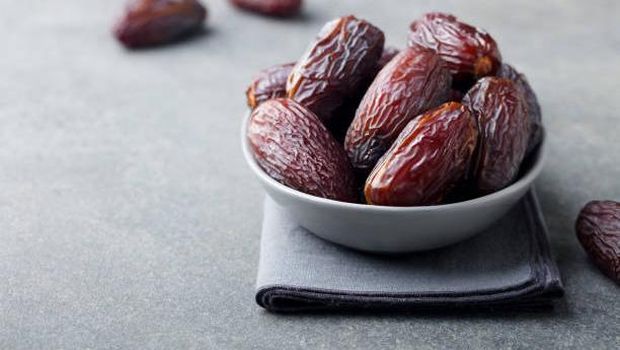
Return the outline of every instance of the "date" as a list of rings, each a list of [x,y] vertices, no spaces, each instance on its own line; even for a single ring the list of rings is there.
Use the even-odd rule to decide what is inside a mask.
[[[495,74],[501,63],[502,58],[495,40],[485,31],[458,20],[455,16],[443,13],[434,12],[425,14],[421,19],[415,21],[410,25],[409,42],[410,46],[418,45],[435,50],[447,64],[453,76],[454,81],[457,86],[468,87],[481,77]]]
[[[253,109],[267,100],[286,96],[286,81],[295,63],[287,63],[270,67],[261,71],[253,80],[246,91],[247,103],[250,108]]]
[[[528,116],[530,121],[531,129],[526,154],[528,154],[538,146],[542,140],[543,133],[541,108],[538,101],[537,97],[524,74],[520,73],[510,65],[504,62],[497,73],[498,77],[509,79],[515,83],[519,89],[521,89],[527,102]]]
[[[240,9],[268,16],[285,17],[296,15],[300,10],[303,4],[302,0],[229,0],[233,5]]]
[[[352,99],[360,90],[374,72],[378,61],[383,51],[384,35],[382,31],[366,21],[358,19],[353,16],[345,16],[329,22],[323,27],[317,37],[294,67],[287,82],[287,96],[305,106],[316,114],[324,123],[334,117],[338,109],[348,100]]]
[[[312,195],[341,201],[352,202],[357,201],[354,175],[345,153],[341,147],[314,113],[295,101],[283,97],[266,101],[256,108],[251,115],[247,132],[247,137],[254,156],[260,167],[272,178],[287,186]]]
[[[440,202],[467,173],[476,144],[478,135],[475,119],[461,103],[449,102],[416,118],[407,125],[398,138],[372,171],[366,182],[364,192],[368,204],[400,206],[432,205]]]
[[[620,203],[613,201],[591,201],[584,206],[580,213],[576,222],[576,231],[578,239],[585,250],[600,270],[617,283],[620,284]]]
[[[119,20],[114,29],[114,35],[126,48],[136,48],[166,44],[197,32],[201,29],[207,14],[206,8],[197,0],[135,0],[130,2],[123,17]]]
[[[344,139],[348,129],[355,115],[357,109],[365,93],[378,73],[399,51],[399,50],[393,47],[385,47],[381,56],[375,68],[375,72],[362,83],[357,93],[352,96],[347,98],[343,104],[334,114],[339,117],[333,119],[326,124],[328,128],[340,143],[344,143]]]
[[[357,109],[366,91],[378,73],[395,55],[399,53],[399,50],[393,47],[385,47],[381,56],[377,63],[374,73],[368,77],[358,90],[358,92],[352,96],[347,98],[343,104],[343,105],[333,114],[339,116],[326,123],[328,128],[340,143],[344,143],[344,139],[348,129],[355,115]]]
[[[530,125],[527,113],[527,106],[523,94],[515,83],[507,79],[492,77],[485,77],[478,81],[463,99],[463,104],[469,108],[477,119],[480,135],[480,139],[474,169],[474,178],[478,189],[482,194],[489,193],[502,189],[514,181],[516,177],[525,154],[530,132]]]
[[[345,140],[345,148],[354,168],[362,172],[371,170],[378,160],[390,146],[410,120],[424,112],[439,105],[447,100],[450,91],[451,79],[450,74],[441,58],[432,50],[420,47],[412,47],[404,50],[394,57],[379,73],[368,89],[359,105],[354,119],[347,132]]]

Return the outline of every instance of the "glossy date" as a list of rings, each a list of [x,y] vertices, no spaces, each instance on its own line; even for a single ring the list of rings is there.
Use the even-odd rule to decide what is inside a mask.
[[[258,73],[249,86],[246,91],[247,104],[252,109],[256,108],[259,105],[267,100],[280,97],[285,97],[286,93],[286,81],[295,63],[288,63],[274,66],[265,69]]]
[[[358,108],[354,119],[347,132],[345,143],[345,148],[354,168],[363,171],[369,171],[397,137],[408,122],[422,113],[446,101],[450,91],[451,77],[444,63],[434,51],[420,47],[412,47],[404,50],[394,57],[379,73],[365,94]]]
[[[247,138],[255,159],[260,167],[271,177],[284,185],[315,196],[349,202],[357,202],[354,174],[344,151],[315,114],[295,101],[284,98],[267,100],[252,112],[247,131]]]
[[[368,22],[358,19],[353,16],[345,16],[329,22],[322,28],[318,36],[292,70],[287,83],[287,96],[313,111],[324,123],[333,118],[336,111],[349,99],[355,96],[372,75],[383,50],[384,38],[383,32]]]
[[[527,102],[528,116],[530,121],[531,129],[526,153],[530,153],[542,140],[543,133],[541,108],[536,95],[524,74],[520,73],[510,65],[504,62],[497,73],[498,77],[509,79],[515,83],[522,91]]]
[[[204,6],[198,0],[135,0],[130,2],[123,17],[119,20],[114,29],[114,35],[123,45],[129,48],[137,48],[165,44],[176,40],[196,32],[202,28],[207,12]]]
[[[511,81],[506,79],[493,77],[487,77],[478,81],[463,99],[463,104],[469,108],[477,119],[480,134],[480,138],[474,168],[474,178],[478,189],[482,194],[493,192],[505,187],[515,180],[526,151],[530,132],[530,126],[525,99],[520,89]]]
[[[584,206],[580,213],[576,222],[576,229],[578,240],[599,269],[620,285],[620,203],[613,201],[591,201]]]
[[[410,25],[409,42],[410,46],[418,45],[435,50],[447,64],[457,85],[470,86],[475,80],[488,75],[493,75],[499,68],[502,58],[495,40],[485,31],[460,21],[454,16],[448,14],[435,12],[425,14],[422,18],[415,21]]]
[[[478,134],[475,120],[469,111],[460,103],[448,102],[410,122],[370,174],[366,182],[364,192],[368,204],[399,206],[429,205],[439,203],[466,174],[476,145]]]

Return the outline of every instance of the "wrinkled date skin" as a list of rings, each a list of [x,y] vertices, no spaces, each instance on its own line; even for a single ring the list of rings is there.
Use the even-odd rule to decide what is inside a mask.
[[[462,180],[467,172],[476,145],[478,134],[475,119],[461,103],[449,102],[434,110],[427,112],[409,123],[389,150],[372,171],[365,184],[365,196],[368,204],[399,206],[429,205],[439,203],[458,181]]]
[[[229,0],[233,5],[243,10],[249,11],[268,16],[283,17],[287,17],[295,15],[299,12],[302,6],[302,0]]]
[[[498,77],[509,79],[515,83],[522,91],[526,100],[528,109],[528,116],[530,121],[531,129],[526,154],[529,154],[541,142],[543,134],[542,117],[541,109],[537,97],[524,74],[520,73],[513,67],[506,63],[503,63],[497,73]]]
[[[506,79],[493,77],[487,77],[479,80],[463,99],[463,103],[472,111],[477,120],[480,133],[480,139],[474,169],[474,179],[478,189],[482,194],[493,192],[505,187],[515,180],[526,151],[530,132],[530,125],[527,113],[527,106],[523,95],[514,82]]]
[[[393,47],[384,47],[384,50],[375,67],[375,72],[367,77],[366,81],[362,83],[356,94],[347,98],[343,104],[334,114],[338,116],[337,118],[333,118],[326,124],[328,128],[340,143],[343,143],[348,129],[355,115],[357,109],[366,91],[378,73],[393,57],[399,53],[399,50]]]
[[[447,100],[450,89],[451,79],[450,74],[444,63],[436,53],[431,50],[420,47],[413,47],[404,50],[393,58],[379,73],[365,94],[357,110],[355,117],[348,130],[345,140],[345,148],[354,168],[362,172],[371,170],[378,160],[382,156],[409,121],[426,111],[439,105]]]
[[[620,284],[620,203],[613,201],[591,201],[584,206],[580,213],[576,222],[576,232],[579,241],[591,258],[599,268],[603,272],[617,283]]]
[[[334,114],[339,116],[326,123],[328,128],[339,142],[343,143],[348,129],[355,115],[357,109],[366,91],[380,70],[395,56],[399,53],[399,50],[393,47],[385,47],[381,56],[377,63],[374,73],[367,77],[366,81],[362,83],[356,94],[346,99],[344,103]]]
[[[251,115],[247,132],[247,137],[254,156],[260,167],[272,178],[287,186],[312,195],[347,202],[356,202],[357,198],[354,175],[345,153],[316,115],[295,101],[284,98],[279,98],[266,101],[254,110]]]
[[[368,22],[358,19],[353,16],[346,16],[329,22],[323,27],[318,36],[292,70],[287,83],[287,96],[305,106],[312,111],[324,122],[332,119],[339,108],[349,100],[358,94],[371,75],[375,73],[375,68],[383,50],[384,38],[383,32]]]
[[[418,45],[435,50],[447,64],[452,74],[456,85],[469,86],[479,78],[489,75],[494,75],[500,65],[502,58],[495,40],[485,31],[460,21],[454,16],[443,13],[428,13],[420,19],[415,21],[410,25],[409,42],[410,46]]]
[[[166,44],[196,32],[202,28],[207,12],[204,6],[196,0],[133,0],[128,6],[125,14],[114,28],[114,33],[117,39],[125,46],[129,48],[138,48]]]
[[[285,97],[286,93],[286,81],[295,63],[287,63],[278,65],[262,70],[254,79],[246,90],[246,94],[248,106],[253,109],[262,103],[270,99],[281,97]]]

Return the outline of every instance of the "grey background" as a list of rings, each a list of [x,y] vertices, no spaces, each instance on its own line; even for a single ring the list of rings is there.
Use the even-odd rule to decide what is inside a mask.
[[[616,1],[403,1],[307,1],[304,17],[293,20],[269,20],[236,11],[225,2],[209,0],[209,33],[193,41],[156,50],[126,52],[110,37],[110,28],[124,1],[44,0],[9,1],[0,0],[0,348],[238,348],[426,348],[537,347],[610,348],[620,343],[620,289],[591,266],[574,237],[573,222],[580,207],[591,198],[620,199],[618,103],[620,99],[620,32],[617,25],[620,3]],[[538,185],[554,248],[568,294],[552,313],[541,314],[517,313],[498,315],[271,315],[258,308],[253,301],[263,194],[242,160],[239,143],[240,121],[246,111],[243,92],[253,72],[267,65],[296,59],[324,22],[338,15],[353,13],[383,27],[390,44],[404,46],[408,22],[432,8],[449,11],[490,31],[499,42],[504,57],[526,73],[540,97],[549,138],[549,159]]]

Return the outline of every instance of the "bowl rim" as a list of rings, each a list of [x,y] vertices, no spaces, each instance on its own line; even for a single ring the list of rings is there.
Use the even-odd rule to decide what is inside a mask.
[[[374,205],[358,203],[350,203],[311,195],[289,187],[279,182],[272,178],[259,166],[251,152],[247,136],[247,129],[251,113],[251,111],[245,114],[242,124],[241,131],[241,140],[244,157],[248,165],[251,169],[262,182],[278,190],[303,201],[325,206],[343,208],[354,210],[365,211],[399,213],[416,212],[426,212],[452,210],[462,209],[466,207],[481,205],[490,201],[498,200],[504,197],[508,197],[512,194],[531,184],[539,175],[544,165],[546,157],[546,135],[543,128],[541,142],[537,147],[534,162],[528,171],[512,184],[502,189],[486,195],[464,201],[444,204],[421,206],[394,206]]]

